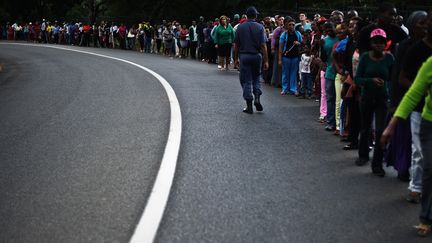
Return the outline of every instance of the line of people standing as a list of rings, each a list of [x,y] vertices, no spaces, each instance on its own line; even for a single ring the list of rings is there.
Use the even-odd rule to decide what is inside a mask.
[[[233,21],[225,15],[212,21],[206,21],[201,17],[188,28],[177,21],[163,21],[162,25],[153,26],[143,22],[137,28],[105,23],[95,26],[73,23],[52,25],[46,21],[22,28],[9,25],[4,32],[8,39],[27,38],[32,41],[89,46],[134,49],[150,53],[162,53],[170,57],[191,58],[218,64],[220,70],[228,70],[230,66],[246,71],[250,68],[262,66],[263,70],[250,74],[253,85],[243,92],[247,106],[244,112],[253,114],[252,101],[258,111],[263,109],[260,100],[260,84],[256,82],[256,74],[262,73],[263,82],[281,89],[281,95],[294,95],[300,98],[308,98],[320,102],[319,121],[325,125],[325,129],[340,137],[345,144],[343,150],[358,150],[358,157],[354,163],[358,166],[364,166],[371,160],[371,170],[373,174],[382,177],[386,174],[383,161],[397,170],[399,179],[409,182],[407,200],[414,203],[421,203],[422,208],[418,233],[423,236],[431,233],[432,217],[432,177],[431,134],[432,110],[431,97],[432,13],[417,10],[411,14],[404,25],[397,16],[396,8],[392,4],[383,3],[378,6],[375,20],[371,22],[365,21],[353,10],[346,13],[334,10],[328,19],[316,13],[311,21],[305,13],[300,13],[297,21],[289,16],[264,17],[261,22],[251,23],[247,16],[234,15]],[[259,37],[260,48],[240,47],[242,38],[237,36],[237,31],[248,33],[247,26],[264,31],[265,35]],[[256,54],[266,49],[266,58],[259,58]],[[247,66],[239,67],[237,58],[243,59]],[[256,60],[266,60],[269,65],[258,65]],[[251,81],[241,75],[242,86]],[[233,55],[233,45],[243,56]],[[248,16],[256,18],[255,9]]]

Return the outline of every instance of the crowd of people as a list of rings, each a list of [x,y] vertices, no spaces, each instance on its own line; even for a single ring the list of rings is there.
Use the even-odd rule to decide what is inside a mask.
[[[262,17],[260,23],[265,31],[269,67],[262,70],[262,82],[280,89],[280,95],[292,95],[304,99],[310,99],[320,103],[318,121],[325,125],[325,129],[347,143],[341,150],[358,150],[358,157],[354,163],[359,167],[368,164],[372,152],[371,170],[374,175],[383,177],[386,173],[383,167],[384,162],[396,169],[400,180],[409,182],[407,201],[421,204],[422,210],[417,230],[419,235],[426,236],[431,232],[432,218],[432,154],[432,98],[432,13],[421,10],[412,12],[405,22],[392,4],[384,3],[378,7],[374,21],[365,21],[354,9],[346,13],[336,10],[326,17],[316,13],[310,20],[305,12],[295,17],[278,15]],[[236,30],[247,21],[247,16],[235,14],[232,18],[224,15],[216,19],[207,21],[202,16],[188,27],[176,21],[163,21],[159,26],[143,22],[128,28],[123,24],[102,22],[98,25],[69,22],[62,23],[45,21],[22,24],[5,24],[0,30],[3,39],[47,43],[126,49],[181,58],[189,58],[216,64],[220,70],[239,69],[238,60],[233,59]]]

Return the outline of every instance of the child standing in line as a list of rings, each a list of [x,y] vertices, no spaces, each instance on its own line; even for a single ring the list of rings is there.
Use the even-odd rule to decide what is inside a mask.
[[[312,91],[313,85],[313,78],[311,72],[311,64],[313,59],[313,55],[311,55],[311,48],[309,44],[308,44],[304,46],[304,52],[301,56],[300,66],[301,76],[301,83],[300,98],[306,98],[306,94],[309,100],[310,99],[311,99],[312,94],[313,90]]]

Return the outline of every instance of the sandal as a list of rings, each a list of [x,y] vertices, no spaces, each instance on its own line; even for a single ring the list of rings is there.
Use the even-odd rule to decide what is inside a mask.
[[[419,225],[414,226],[414,227],[417,231],[417,235],[421,237],[425,237],[429,235],[431,232],[431,225],[424,224],[420,223]]]

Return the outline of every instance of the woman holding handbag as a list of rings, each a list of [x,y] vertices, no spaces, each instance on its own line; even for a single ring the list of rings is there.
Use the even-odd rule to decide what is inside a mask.
[[[282,66],[282,88],[281,95],[292,94],[297,94],[297,77],[299,66],[300,51],[300,47],[302,42],[302,37],[299,31],[295,31],[295,20],[291,17],[287,16],[284,20],[284,24],[286,31],[282,33],[282,34],[279,40],[279,66]]]

